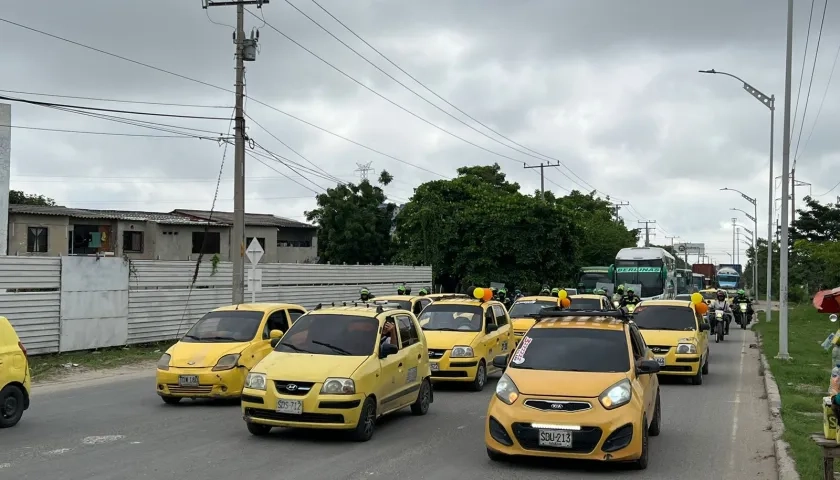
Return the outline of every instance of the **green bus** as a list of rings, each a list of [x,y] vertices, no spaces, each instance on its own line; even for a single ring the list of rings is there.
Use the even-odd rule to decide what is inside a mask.
[[[597,288],[597,284],[614,284],[613,278],[614,274],[614,270],[613,266],[587,266],[580,269],[577,283],[578,293],[587,294],[591,294]]]

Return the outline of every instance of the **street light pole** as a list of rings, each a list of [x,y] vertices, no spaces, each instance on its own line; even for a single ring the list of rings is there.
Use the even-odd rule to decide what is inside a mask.
[[[723,191],[733,191],[740,194],[746,200],[754,206],[754,217],[741,210],[733,207],[729,210],[737,210],[742,212],[749,218],[753,220],[755,228],[754,240],[757,235],[758,230],[757,221],[757,199],[749,196],[739,190],[726,187],[719,189]],[[768,269],[767,282],[768,285],[766,303],[766,321],[770,322],[771,294],[770,286],[772,283],[772,272]],[[757,279],[757,243],[754,241],[754,249],[755,261],[753,278],[756,285],[755,290],[755,294],[756,300],[758,300]],[[772,237],[768,239],[768,252],[769,250],[768,264],[772,255]],[[771,223],[768,229],[772,229],[772,218]],[[771,183],[770,187],[772,193],[773,184]]]
[[[736,208],[729,208],[733,211],[738,211],[744,214],[749,219],[753,221],[754,227],[753,240],[752,244],[753,252],[753,280],[754,286],[753,291],[754,297],[757,301],[759,299],[758,288],[758,282],[757,278],[758,272],[757,259],[758,261],[757,242],[758,233],[757,216],[757,207],[754,203],[754,208],[755,216],[751,215],[742,209]]]
[[[768,200],[767,247],[766,309],[766,321],[770,322],[772,287],[772,264],[773,258],[772,247],[774,231],[773,227],[774,219],[774,178],[773,174],[774,164],[775,95],[767,96],[737,76],[725,72],[721,72],[712,69],[698,71],[701,73],[725,75],[733,78],[742,83],[744,89],[770,110],[770,134]],[[790,57],[792,32],[792,0],[789,0],[788,55]],[[786,91],[785,109],[785,116],[788,120],[789,127],[789,115],[787,111],[790,105],[789,92]],[[790,64],[788,70],[786,78],[786,88],[790,88]],[[754,202],[755,211],[757,219],[757,208]],[[788,129],[786,135],[790,135]]]

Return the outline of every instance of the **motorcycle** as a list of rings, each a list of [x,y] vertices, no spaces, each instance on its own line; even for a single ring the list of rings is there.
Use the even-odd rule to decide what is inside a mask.
[[[716,310],[708,312],[714,315],[714,319],[715,319],[713,331],[715,336],[715,343],[718,343],[724,339],[725,323],[725,317],[724,311],[720,310]]]
[[[745,330],[750,323],[751,323],[751,319],[748,310],[748,305],[745,301],[738,304],[741,312],[741,328]]]

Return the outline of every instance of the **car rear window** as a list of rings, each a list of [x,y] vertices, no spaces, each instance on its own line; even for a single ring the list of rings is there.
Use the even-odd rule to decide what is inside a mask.
[[[626,372],[630,370],[629,351],[625,331],[615,330],[580,328],[532,328],[523,339],[513,354],[509,368],[518,369],[528,369],[554,371],[604,372]]]
[[[602,310],[602,307],[600,299],[581,298],[571,298],[570,301],[571,303],[567,310],[576,311],[574,310],[581,311],[585,310],[590,311],[598,311]]]
[[[523,318],[540,313],[543,308],[553,307],[557,305],[557,301],[533,300],[522,300],[514,303],[509,312],[509,316],[512,318]]]
[[[641,330],[669,330],[684,331],[697,330],[697,322],[694,311],[689,307],[656,305],[652,306],[646,306],[642,303],[634,312],[634,321]]]

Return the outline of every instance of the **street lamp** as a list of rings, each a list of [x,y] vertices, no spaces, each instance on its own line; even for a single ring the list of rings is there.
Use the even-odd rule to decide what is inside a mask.
[[[770,206],[770,215],[768,227],[768,268],[766,282],[767,282],[766,295],[766,321],[770,322],[771,302],[772,271],[769,268],[772,261],[772,233],[773,223],[772,214],[773,208]],[[746,200],[752,204],[754,208],[754,213],[752,216],[740,209],[732,208],[729,210],[737,210],[743,212],[749,219],[753,220],[755,232],[758,233],[757,216],[757,199],[749,196],[739,190],[725,187],[720,189],[722,191],[733,191],[740,194]],[[756,301],[758,300],[757,281],[757,245],[754,241],[754,249],[756,260],[754,263],[754,269],[755,291]],[[770,188],[771,192],[770,194],[772,199],[773,184],[771,183]],[[758,237],[756,233],[753,238]],[[771,172],[772,170],[772,161],[771,163]]]
[[[766,290],[767,300],[766,321],[770,321],[771,317],[772,271],[772,247],[774,216],[774,178],[773,174],[774,160],[774,131],[775,95],[767,96],[737,76],[724,72],[720,72],[713,69],[707,70],[699,70],[700,73],[724,75],[733,78],[742,83],[743,88],[770,110],[770,125],[769,178],[767,238],[768,245],[767,250],[767,285]],[[789,0],[789,15],[792,15],[792,0]],[[786,108],[789,108],[787,101],[788,94],[786,92]],[[786,184],[783,186],[786,194],[787,188]],[[789,143],[789,138],[784,140]],[[757,219],[757,208],[755,216]],[[791,18],[788,23],[792,23]],[[789,75],[788,71],[785,75]]]

